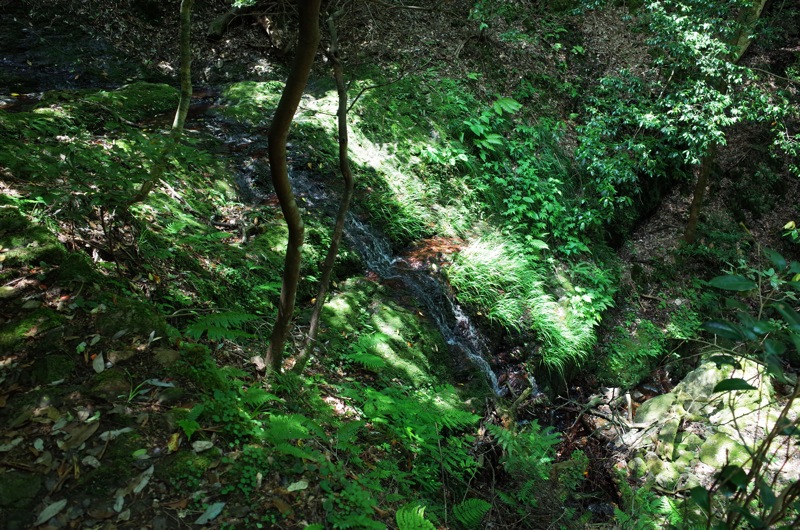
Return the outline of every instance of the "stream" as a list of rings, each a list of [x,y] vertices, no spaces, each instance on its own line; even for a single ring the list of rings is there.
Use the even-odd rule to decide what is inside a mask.
[[[497,397],[506,395],[509,390],[498,383],[498,378],[487,360],[491,354],[488,340],[482,335],[466,313],[456,301],[454,295],[444,279],[424,264],[410,261],[393,253],[389,241],[377,230],[350,211],[346,220],[344,236],[346,243],[359,254],[366,269],[375,273],[382,282],[390,282],[395,289],[399,286],[414,297],[442,335],[457,361],[466,359],[480,371]],[[212,120],[207,120],[205,127],[234,152],[240,155],[236,180],[242,200],[248,202],[257,202],[267,196],[259,183],[268,181],[269,169],[267,163],[260,161],[264,157],[260,150],[258,158],[253,151],[266,143],[266,139],[245,134],[232,133]],[[339,197],[331,195],[319,176],[312,171],[295,168],[290,166],[290,178],[295,194],[303,199],[306,208],[320,208],[334,215],[338,206]]]

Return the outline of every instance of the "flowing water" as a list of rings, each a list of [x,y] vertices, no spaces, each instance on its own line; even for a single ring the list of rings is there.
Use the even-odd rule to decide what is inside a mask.
[[[424,264],[414,263],[394,254],[387,239],[372,227],[362,221],[351,212],[347,217],[344,236],[348,244],[359,253],[366,268],[374,273],[382,280],[400,284],[408,292],[413,295],[440,332],[454,355],[468,360],[480,370],[495,393],[500,397],[508,391],[498,385],[498,379],[487,360],[490,355],[488,343],[456,301],[445,281]],[[258,183],[268,179],[268,165],[262,161],[265,139],[230,133],[212,121],[206,127],[230,147],[231,151],[245,154],[238,163],[236,179],[243,201],[257,202],[266,195]],[[303,199],[304,207],[322,209],[333,214],[338,206],[338,197],[333,197],[317,175],[310,171],[302,169],[291,169],[290,176],[295,194]],[[246,152],[261,146],[262,156],[257,158]]]
[[[499,386],[497,377],[487,361],[488,349],[486,341],[456,301],[444,281],[423,265],[412,265],[409,261],[393,255],[388,241],[354,216],[350,214],[345,227],[345,236],[350,245],[361,255],[366,267],[385,280],[399,280],[408,291],[413,294],[426,311],[428,317],[433,321],[454,354],[464,356],[482,372],[495,393],[501,397],[508,390]]]

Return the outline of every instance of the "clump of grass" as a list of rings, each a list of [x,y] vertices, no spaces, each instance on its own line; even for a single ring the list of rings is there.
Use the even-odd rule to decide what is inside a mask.
[[[541,350],[543,354],[541,361],[547,369],[563,372],[567,367],[580,364],[586,357],[595,340],[593,319],[589,318],[572,306],[569,300],[557,301],[547,292],[541,265],[518,244],[505,240],[499,234],[484,236],[475,240],[459,254],[448,271],[448,277],[460,301],[482,312],[491,320],[508,330],[520,332],[530,330],[535,331],[543,344]]]

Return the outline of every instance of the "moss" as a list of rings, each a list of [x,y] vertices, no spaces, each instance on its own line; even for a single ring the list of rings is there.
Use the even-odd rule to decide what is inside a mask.
[[[142,472],[134,465],[135,461],[132,454],[143,447],[142,436],[135,432],[129,432],[120,436],[110,443],[103,459],[103,465],[94,469],[85,469],[78,480],[76,488],[86,495],[99,495],[105,496],[119,488],[127,485],[131,479]]]
[[[221,455],[220,451],[216,447],[201,453],[185,450],[180,451],[168,456],[165,460],[155,471],[156,478],[172,482],[174,486],[178,487],[182,486],[197,487],[197,482],[204,473],[217,464]]]
[[[391,293],[371,282],[363,279],[354,279],[342,284],[343,291],[333,297],[326,306],[323,314],[324,326],[337,332],[325,334],[323,341],[329,342],[329,348],[345,361],[360,358],[352,354],[377,356],[382,359],[384,367],[379,372],[379,376],[387,380],[398,378],[412,385],[439,384],[446,382],[449,371],[449,351],[440,334],[420,313],[402,307],[392,298]]]
[[[67,379],[71,376],[76,364],[74,359],[66,355],[56,354],[52,354],[37,360],[34,364],[32,371],[32,379],[35,384],[48,384],[55,381]]]
[[[36,347],[37,351],[49,351],[60,346],[61,333],[46,333],[50,331],[54,331],[64,323],[64,317],[49,308],[39,308],[29,313],[19,313],[19,318],[0,326],[0,353],[11,352],[18,348],[30,338],[37,337]]]
[[[132,122],[139,122],[165,113],[174,111],[178,103],[179,93],[177,89],[165,84],[142,82],[131,83],[113,91],[97,91],[77,100],[64,104],[63,107],[67,114],[90,129],[107,128],[121,119]]]
[[[131,389],[131,384],[129,378],[119,370],[111,368],[98,374],[93,377],[90,392],[94,396],[111,401],[128,398],[127,397]]]
[[[104,336],[112,336],[121,330],[125,330],[136,335],[149,336],[153,331],[157,337],[165,337],[167,333],[166,324],[162,317],[156,313],[152,305],[130,298],[116,296],[105,299],[106,310],[98,311],[95,324],[98,333]]]
[[[250,125],[264,125],[268,124],[272,114],[271,110],[276,107],[282,93],[284,83],[277,81],[258,82],[252,81],[245,81],[229,85],[222,94],[226,104],[215,111],[219,116]]]

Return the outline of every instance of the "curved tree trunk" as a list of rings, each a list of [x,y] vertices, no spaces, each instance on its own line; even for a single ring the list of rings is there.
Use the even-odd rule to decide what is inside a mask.
[[[348,98],[343,73],[343,67],[338,54],[339,50],[335,19],[343,13],[341,9],[329,17],[327,22],[331,39],[331,46],[326,56],[332,61],[338,96],[338,109],[337,113],[338,123],[339,167],[344,181],[344,188],[337,215],[334,230],[329,248],[323,265],[315,303],[310,322],[310,327],[304,343],[302,351],[298,354],[294,372],[301,373],[309,358],[319,330],[322,308],[325,302],[333,269],[342,237],[347,214],[353,194],[354,182],[348,158],[348,127],[347,122]]]
[[[174,134],[181,134],[186,120],[192,94],[191,71],[192,54],[191,49],[191,11],[194,0],[182,0],[180,7],[180,76],[181,92],[179,105],[173,123],[172,128]]]
[[[304,225],[288,177],[286,146],[289,129],[307,82],[320,39],[319,18],[321,0],[299,0],[299,35],[297,52],[268,134],[268,150],[272,181],[289,231],[282,286],[276,321],[271,334],[266,360],[267,367],[279,373],[282,367],[284,345],[290,328],[300,276],[301,250],[304,238]]]

